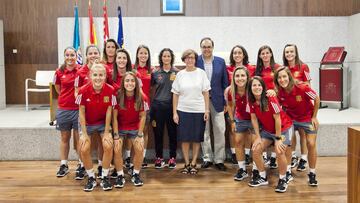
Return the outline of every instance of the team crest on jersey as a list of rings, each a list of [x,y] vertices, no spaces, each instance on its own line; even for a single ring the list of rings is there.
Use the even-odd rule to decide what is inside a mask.
[[[173,81],[176,79],[176,74],[174,73],[173,72],[170,76],[170,80]]]
[[[162,81],[163,77],[161,74],[158,74],[157,77],[157,79],[159,82]]]
[[[105,103],[111,102],[110,101],[109,96],[104,96],[103,101]]]
[[[298,77],[300,75],[299,71],[295,71],[294,73],[294,77]]]
[[[302,99],[301,95],[296,95],[296,100],[297,102],[301,102],[302,100]]]

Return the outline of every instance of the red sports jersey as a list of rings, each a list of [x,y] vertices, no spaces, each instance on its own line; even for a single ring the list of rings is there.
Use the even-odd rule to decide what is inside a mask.
[[[306,64],[302,64],[300,68],[299,65],[296,65],[292,67],[289,67],[290,70],[294,79],[298,81],[305,82],[306,82],[311,80],[309,68]]]
[[[118,118],[117,116],[118,122],[118,130],[137,130],[139,129],[140,119],[140,113],[143,111],[147,111],[149,108],[148,104],[148,100],[144,94],[143,96],[143,100],[144,102],[143,107],[140,111],[136,111],[135,108],[135,97],[126,97],[124,103],[125,109],[121,109],[119,105],[116,105],[116,109],[118,110]]]
[[[88,83],[90,79],[89,76],[89,72],[90,70],[87,64],[84,65],[80,68],[78,72],[78,76],[75,82],[75,87],[82,87],[82,86],[87,84]]]
[[[299,122],[310,122],[314,111],[314,106],[311,100],[315,100],[316,96],[316,92],[307,85],[303,83],[297,85],[295,85],[291,91],[292,92],[288,93],[282,88],[279,89],[278,96],[279,100],[284,110],[291,118],[292,119]]]
[[[249,106],[247,100],[246,94],[242,96],[241,96],[238,94],[236,94],[235,97],[236,106],[235,107],[235,118],[237,118],[241,120],[250,120],[251,118],[249,112]],[[232,101],[232,98],[231,89],[228,93],[227,97],[228,101]]]
[[[228,80],[229,83],[227,84],[231,85],[232,77],[233,77],[233,73],[235,69],[235,66],[227,66]],[[255,73],[255,66],[253,66],[249,64],[245,65],[244,66],[246,67],[249,72],[250,77],[253,77]]]
[[[83,106],[85,106],[85,113],[86,125],[89,126],[105,124],[106,117],[106,113],[109,106],[116,106],[116,97],[113,88],[109,85],[105,83],[100,93],[96,93],[93,87],[91,82],[80,88],[78,95],[76,99],[76,104]]]
[[[150,94],[151,80],[151,69],[149,73],[147,67],[140,67],[140,65],[137,69],[137,73],[139,73],[140,78],[142,82],[142,88],[143,92],[147,98],[150,98]]]
[[[115,82],[112,78],[112,72],[111,74],[107,79],[107,83],[111,85],[112,87],[113,85],[114,90],[117,92],[121,87],[121,82],[123,75],[122,77],[119,73],[117,76],[117,78]],[[140,79],[140,75],[137,71],[136,74],[136,76],[139,82],[139,86],[142,87],[142,83]]]
[[[254,113],[261,124],[264,130],[265,130],[270,133],[275,134],[275,120],[273,116],[275,114],[276,114],[280,113],[281,123],[281,132],[283,132],[291,127],[292,123],[292,121],[290,117],[282,110],[280,105],[276,97],[268,97],[268,104],[265,111],[263,113],[260,108],[260,107],[261,106],[255,103],[257,102],[249,104],[250,106],[250,113]]]
[[[75,104],[75,94],[74,96],[75,89],[74,85],[77,74],[78,68],[81,66],[77,65],[72,71],[67,70],[69,69],[64,68],[64,71],[61,71],[60,68],[56,70],[53,83],[60,86],[60,93],[58,99],[58,108],[64,110],[78,110],[79,106]]]
[[[281,66],[277,64],[275,64],[274,69],[274,71],[272,71],[272,68],[270,66],[266,67],[263,68],[263,72],[262,70],[260,77],[261,76],[266,86],[267,90],[271,89],[275,89],[274,78],[274,74],[275,70],[276,70]]]

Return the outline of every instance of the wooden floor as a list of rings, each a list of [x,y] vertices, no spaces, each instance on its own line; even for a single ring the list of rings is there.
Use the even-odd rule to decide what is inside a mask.
[[[307,177],[306,172],[293,172],[295,177],[294,181],[289,186],[287,192],[283,194],[275,193],[274,189],[277,182],[277,170],[268,170],[270,177],[270,185],[257,188],[250,188],[247,184],[249,180],[238,182],[233,181],[232,176],[237,170],[229,164],[227,172],[220,172],[214,169],[200,170],[199,175],[186,175],[179,173],[180,167],[183,164],[178,164],[178,168],[174,170],[164,169],[158,170],[151,167],[142,171],[141,175],[143,178],[144,186],[139,188],[132,186],[128,176],[126,176],[125,188],[104,192],[98,186],[93,192],[87,193],[82,191],[85,181],[78,181],[74,180],[74,171],[76,162],[70,162],[71,171],[65,178],[55,178],[58,162],[52,161],[22,161],[0,162],[0,202],[121,202],[160,202],[225,202],[321,202],[346,202],[347,184],[347,170],[346,172],[347,161],[346,157],[320,157],[318,161],[318,167],[317,172],[318,176],[319,186],[314,188],[307,185]]]

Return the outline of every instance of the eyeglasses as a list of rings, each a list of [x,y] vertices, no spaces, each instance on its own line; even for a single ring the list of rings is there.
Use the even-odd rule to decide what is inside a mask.
[[[203,46],[200,48],[205,49],[210,49],[214,47],[210,46]]]

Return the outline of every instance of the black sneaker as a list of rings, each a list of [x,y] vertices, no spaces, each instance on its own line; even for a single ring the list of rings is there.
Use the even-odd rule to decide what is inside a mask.
[[[143,161],[142,165],[142,169],[144,169],[148,167],[148,162],[146,158],[144,158]]]
[[[89,176],[88,181],[85,186],[83,190],[87,192],[89,192],[93,191],[93,190],[96,186],[97,185],[96,181],[94,177],[90,177]]]
[[[286,192],[287,186],[288,186],[285,179],[279,179],[278,184],[275,190],[277,192],[282,193]]]
[[[238,164],[236,156],[236,154],[232,154],[231,157],[231,162],[233,165],[237,165]]]
[[[240,168],[234,176],[234,180],[239,181],[240,181],[248,177],[248,174],[244,169]]]
[[[268,158],[268,157],[263,155],[264,165],[265,166],[269,166],[270,162],[270,158]]]
[[[289,184],[292,180],[293,182],[294,177],[293,177],[291,172],[287,171],[286,174],[286,183]]]
[[[100,185],[104,191],[112,190],[112,185],[109,178],[105,177],[104,177],[101,182]]]
[[[294,156],[292,156],[291,161],[291,168],[295,168],[298,164],[298,157]]]
[[[131,164],[131,157],[127,157],[124,161],[124,164],[126,168],[130,168]]]
[[[131,177],[133,175],[134,167],[135,166],[131,166],[128,170],[128,173]]]
[[[251,164],[250,154],[249,156],[249,154],[245,154],[245,165],[248,166]]]
[[[76,171],[75,180],[83,180],[87,174],[85,168],[83,167],[81,167],[77,173]]]
[[[131,180],[135,186],[142,186],[143,185],[143,181],[140,179],[140,175],[136,173],[135,172],[132,176]]]
[[[253,170],[252,171],[252,179],[254,179],[258,177],[260,177],[259,171],[255,169]]]
[[[170,158],[172,159],[169,159],[168,163],[168,167],[171,169],[177,168],[176,167],[176,159],[174,158]]]
[[[76,165],[78,166],[77,167],[75,171],[76,172],[80,171],[81,167],[82,168],[80,163]]]
[[[125,183],[125,178],[121,175],[120,175],[116,178],[114,186],[116,188],[123,188]]]
[[[60,165],[60,166],[56,176],[59,177],[63,177],[69,173],[69,169],[67,165],[64,164]]]
[[[308,178],[308,183],[311,187],[312,186],[316,187],[318,185],[318,181],[316,179],[316,174],[311,172],[308,174],[309,180]]]
[[[305,171],[306,169],[306,167],[307,161],[303,159],[300,159],[300,160],[297,167],[297,171]]]
[[[278,166],[276,162],[276,158],[275,157],[271,157],[270,160],[269,168],[271,169],[275,169],[279,167]]]
[[[112,173],[110,175],[111,179],[116,179],[118,176],[116,169],[114,169]]]
[[[254,175],[256,176],[253,176],[252,180],[247,184],[252,187],[256,187],[264,185],[268,185],[269,183],[268,184],[267,178],[264,178],[259,175]]]
[[[97,169],[98,170],[97,175],[97,179],[102,179],[102,167],[100,164]]]
[[[165,167],[165,163],[164,159],[163,159],[159,157],[155,160],[155,161],[154,165],[156,169],[160,169]]]

